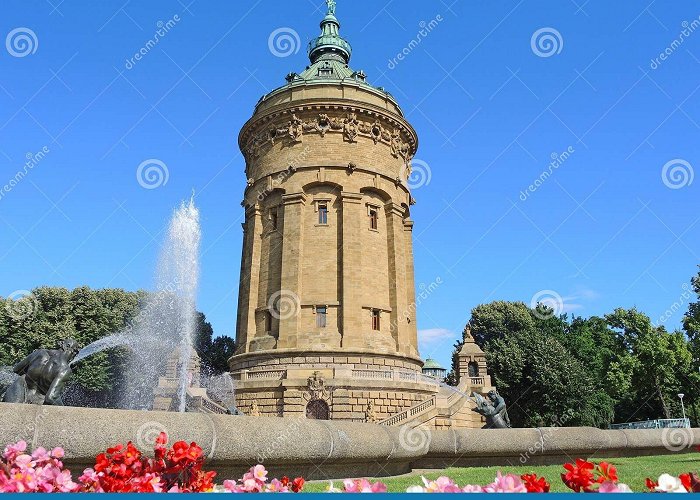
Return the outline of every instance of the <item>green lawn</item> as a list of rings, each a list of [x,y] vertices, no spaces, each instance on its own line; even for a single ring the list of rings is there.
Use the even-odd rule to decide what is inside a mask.
[[[620,481],[629,485],[633,491],[639,492],[646,491],[645,478],[650,477],[656,480],[659,475],[665,472],[676,476],[685,472],[700,472],[700,453],[690,453],[661,456],[628,458],[592,459],[597,462],[603,460],[610,462],[617,467]],[[533,472],[545,477],[551,483],[553,492],[569,492],[560,479],[560,474],[563,470],[562,466],[510,467],[492,467],[452,468],[426,473],[427,478],[434,479],[442,475],[446,475],[452,478],[461,486],[465,484],[477,484],[484,485],[492,482],[498,470],[520,474]],[[387,484],[389,492],[404,492],[408,486],[422,484],[420,475],[408,475],[399,477],[378,479]],[[306,484],[304,491],[309,492],[321,492],[326,490],[329,482],[315,482]],[[342,481],[334,481],[334,486],[342,488]]]

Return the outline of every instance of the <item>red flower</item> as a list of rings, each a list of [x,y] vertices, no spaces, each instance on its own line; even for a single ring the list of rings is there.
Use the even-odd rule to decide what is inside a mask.
[[[291,488],[293,492],[297,493],[302,491],[305,482],[303,478],[304,477],[298,477],[293,480]]]
[[[283,476],[280,481],[283,486],[288,486],[290,481],[288,477],[287,476]]]
[[[576,492],[591,492],[591,487],[595,480],[594,479],[593,471],[595,467],[593,463],[581,459],[577,459],[575,464],[571,463],[564,464],[564,468],[566,469],[566,473],[561,474],[562,480],[566,486]]]
[[[155,444],[158,447],[164,446],[167,442],[168,441],[168,437],[166,433],[162,431],[156,439]]]
[[[538,478],[536,474],[532,473],[533,474],[524,474],[520,477],[526,488],[528,493],[546,493],[550,491],[550,485],[543,476]]]
[[[649,478],[646,478],[645,483],[646,481],[646,486],[648,490],[653,492],[658,485],[658,483]]]
[[[686,491],[690,492],[692,491],[691,482],[691,477],[689,473],[685,473],[678,476],[682,484],[686,490]]]
[[[97,455],[95,464],[94,469],[97,472],[101,472],[105,470],[109,465],[109,461],[104,453],[101,453]]]
[[[597,481],[598,483],[602,483],[606,481],[610,481],[616,483],[618,480],[617,472],[615,466],[612,465],[606,462],[600,462],[596,469],[599,474]]]

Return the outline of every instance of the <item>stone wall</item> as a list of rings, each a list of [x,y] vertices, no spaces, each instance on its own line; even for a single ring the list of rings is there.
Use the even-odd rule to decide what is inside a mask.
[[[147,450],[159,432],[167,432],[172,440],[196,441],[204,449],[208,467],[219,472],[219,480],[240,476],[250,465],[264,463],[273,476],[302,475],[308,479],[323,479],[365,476],[374,477],[406,473],[417,468],[442,468],[448,466],[476,466],[497,465],[506,468],[513,465],[547,463],[561,464],[574,458],[635,456],[640,455],[672,455],[673,449],[685,452],[700,444],[700,429],[646,430],[602,430],[591,428],[552,428],[489,430],[469,429],[441,431],[291,418],[239,417],[222,415],[188,414],[9,404],[1,403],[0,408],[0,444],[24,440],[32,447],[42,446],[48,449],[61,445],[66,451],[65,462],[74,473],[93,465],[95,456],[117,442],[132,441]]]

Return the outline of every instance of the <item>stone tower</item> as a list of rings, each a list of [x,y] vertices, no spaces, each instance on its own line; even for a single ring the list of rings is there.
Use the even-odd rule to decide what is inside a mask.
[[[363,420],[369,404],[378,419],[386,418],[436,394],[436,383],[423,380],[417,348],[412,241],[411,196],[407,183],[411,160],[418,146],[418,137],[391,94],[368,83],[364,72],[350,69],[351,45],[339,35],[340,24],[335,15],[335,2],[331,0],[318,37],[310,42],[308,50],[310,64],[303,72],[287,74],[285,85],[262,97],[238,138],[246,163],[245,216],[237,326],[237,351],[229,363],[237,388],[238,407],[245,411],[254,399],[262,415],[290,415],[305,413],[310,417]]]

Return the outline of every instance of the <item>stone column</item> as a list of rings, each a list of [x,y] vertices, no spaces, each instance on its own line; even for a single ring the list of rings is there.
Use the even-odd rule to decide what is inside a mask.
[[[364,220],[362,209],[362,194],[342,191],[341,195],[342,203],[342,289],[341,303],[342,325],[342,337],[341,344],[343,348],[354,347],[364,347],[362,335],[363,329],[362,320],[365,316],[362,309],[362,267],[360,231]]]
[[[301,267],[303,252],[304,209],[306,200],[306,194],[300,192],[282,195],[283,219],[281,279],[279,298],[284,309],[279,320],[278,348],[289,348],[298,347],[298,337],[300,330],[301,298],[302,294]]]
[[[405,289],[406,297],[406,302],[409,306],[409,314],[410,322],[407,328],[407,340],[410,348],[405,352],[411,355],[418,356],[418,347],[416,313],[415,285],[413,248],[412,239],[413,221],[406,217],[403,221],[404,234],[403,242],[405,246],[405,265],[406,285]]]
[[[390,319],[391,327],[390,331],[395,341],[399,352],[410,353],[411,340],[409,334],[409,326],[413,320],[410,316],[412,310],[409,310],[406,269],[407,268],[404,239],[404,220],[405,210],[401,205],[391,202],[384,205],[387,223],[388,258],[389,280],[389,294],[391,310]]]
[[[250,344],[256,334],[256,319],[255,315],[258,299],[262,228],[262,212],[259,204],[246,207],[246,221],[243,225],[244,231],[243,251],[240,278],[238,317],[237,343],[241,348],[241,352],[247,352]]]

